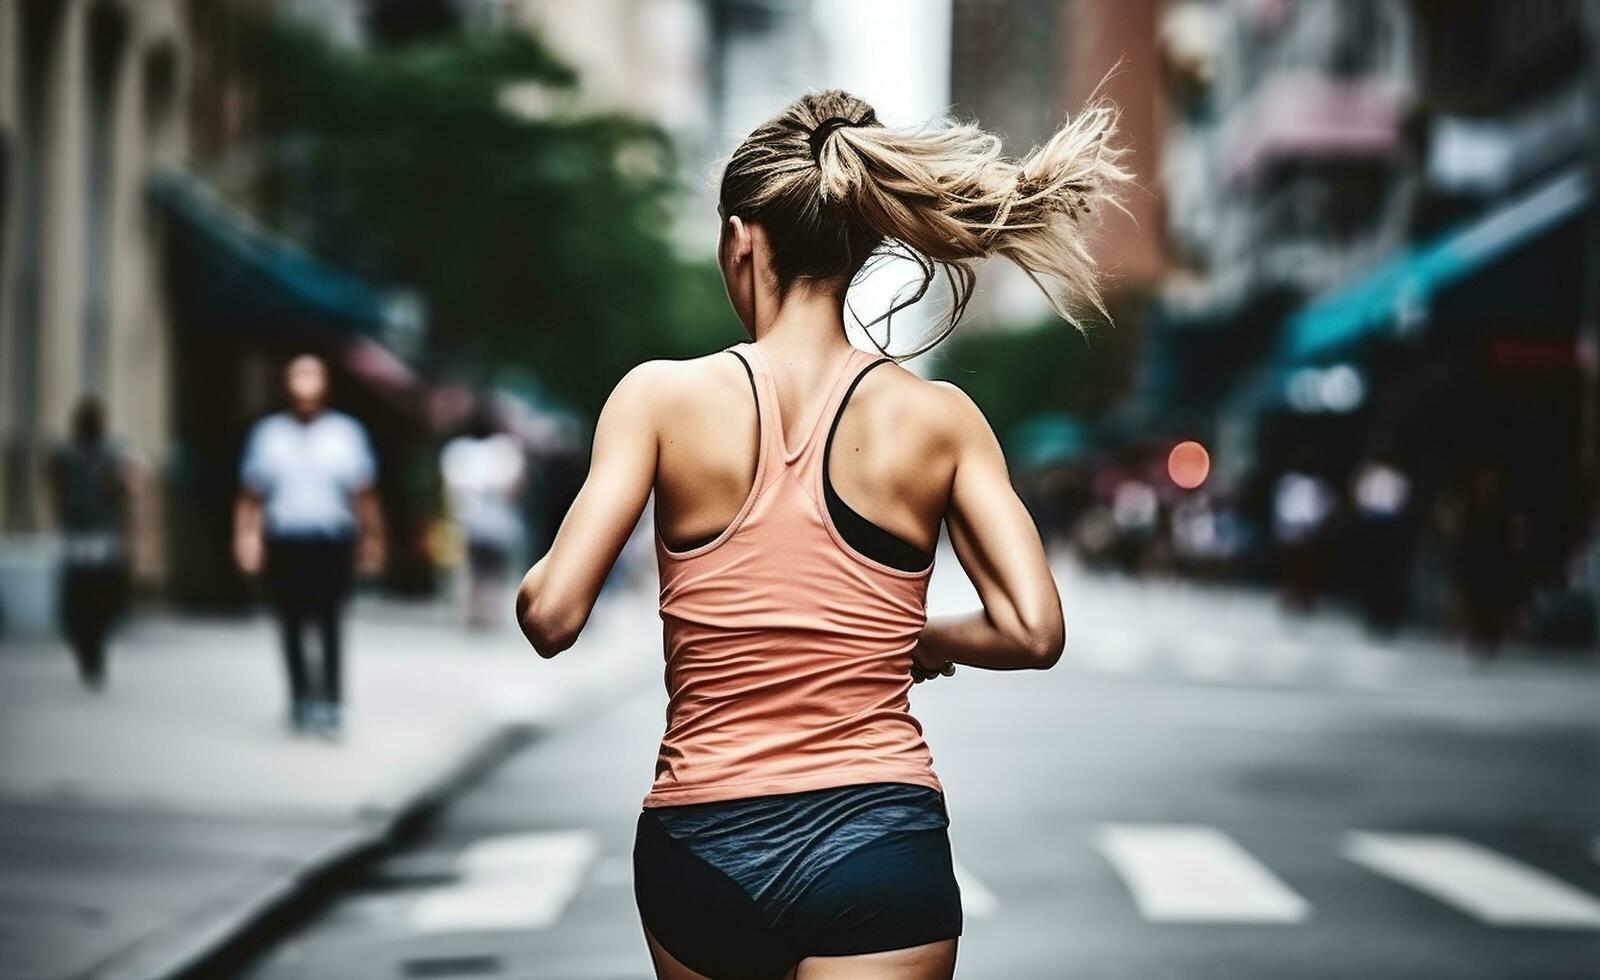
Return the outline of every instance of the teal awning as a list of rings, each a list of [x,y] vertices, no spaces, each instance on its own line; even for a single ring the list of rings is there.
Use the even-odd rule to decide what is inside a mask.
[[[1007,449],[1015,465],[1025,469],[1073,462],[1087,455],[1094,448],[1091,435],[1082,422],[1065,413],[1053,412],[1034,415],[1024,420],[1013,429]]]
[[[245,214],[221,202],[203,182],[187,174],[169,172],[153,177],[148,188],[153,201],[169,216],[174,300],[181,320],[201,327],[279,333],[332,332],[379,336],[388,319],[389,304],[373,284],[324,263],[301,248],[259,228]]]
[[[1387,327],[1420,321],[1432,296],[1582,211],[1590,198],[1586,174],[1581,169],[1566,174],[1468,224],[1428,242],[1405,249],[1351,285],[1338,288],[1313,301],[1289,318],[1279,353],[1281,360],[1296,361],[1317,357]]]

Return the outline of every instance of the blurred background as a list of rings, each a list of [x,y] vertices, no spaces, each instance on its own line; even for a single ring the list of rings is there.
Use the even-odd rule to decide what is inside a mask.
[[[1600,227],[1591,198],[1600,172],[1600,3],[1554,0],[0,0],[0,976],[649,976],[627,889],[632,809],[645,790],[663,702],[648,515],[578,648],[547,664],[528,656],[510,625],[509,586],[545,548],[584,475],[594,415],[622,372],[645,358],[695,356],[742,340],[715,269],[715,168],[747,132],[808,88],[846,87],[899,126],[950,113],[996,132],[1018,156],[1046,139],[1098,86],[1118,106],[1137,186],[1095,233],[1113,323],[1064,324],[1020,271],[993,262],[954,337],[909,366],[965,387],[988,415],[1059,571],[1071,634],[1062,667],[1030,685],[975,671],[916,688],[916,706],[949,789],[969,924],[962,952],[973,976],[1592,976],[1600,974],[1600,537]],[[388,559],[352,607],[348,731],[322,742],[283,733],[275,632],[232,552],[241,460],[252,425],[283,406],[282,367],[303,352],[328,365],[330,401],[370,435]],[[71,449],[112,445],[119,487],[102,509],[126,576],[88,586],[119,625],[95,674],[65,652],[84,600],[63,582],[88,545],[69,532]],[[943,310],[936,294],[872,334],[892,351],[911,351]],[[851,291],[856,326],[878,314],[910,274],[889,265]],[[937,614],[975,601],[947,549],[929,600]],[[501,563],[473,559],[487,510]]]

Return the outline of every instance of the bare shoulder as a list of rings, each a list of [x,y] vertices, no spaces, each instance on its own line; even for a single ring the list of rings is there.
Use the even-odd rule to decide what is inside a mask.
[[[868,372],[851,398],[851,405],[861,404],[858,424],[873,426],[882,432],[892,432],[894,444],[911,456],[927,462],[942,458],[953,461],[978,433],[988,431],[988,423],[972,399],[957,386],[945,382],[926,379],[897,363],[885,363]]]
[[[954,434],[964,438],[991,431],[989,422],[979,406],[965,390],[955,383],[944,379],[937,379],[926,382],[937,395],[941,419],[949,426]]]
[[[754,413],[754,401],[750,395],[750,381],[740,360],[724,350],[682,360],[649,360],[639,363],[622,377],[606,403],[606,411],[643,421],[662,436],[703,428],[713,420],[737,420],[747,413]]]
[[[924,378],[898,364],[887,364],[874,371],[873,375],[883,375],[877,389],[885,398],[894,402],[906,416],[913,416],[920,421],[916,428],[926,432],[932,439],[950,445],[957,445],[989,429],[989,425],[981,410],[966,391],[950,381]]]
[[[684,359],[653,359],[642,362],[628,371],[618,383],[611,396],[613,400],[630,403],[652,411],[664,412],[704,398],[708,389],[714,389],[724,382],[737,380],[744,384],[744,370],[739,361],[725,352],[720,352]]]

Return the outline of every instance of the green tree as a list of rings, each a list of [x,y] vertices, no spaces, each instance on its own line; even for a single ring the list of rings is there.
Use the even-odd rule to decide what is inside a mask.
[[[473,364],[486,375],[504,365],[525,368],[550,392],[592,415],[620,374],[643,358],[701,353],[737,337],[713,264],[683,260],[669,242],[669,209],[681,192],[673,145],[657,126],[618,114],[581,111],[578,77],[527,31],[457,32],[396,45],[345,48],[292,21],[268,19],[253,32],[261,88],[262,196],[272,222],[305,238],[321,255],[370,277],[418,290],[428,307],[430,354]],[[543,108],[539,112],[510,111],[508,92]]]

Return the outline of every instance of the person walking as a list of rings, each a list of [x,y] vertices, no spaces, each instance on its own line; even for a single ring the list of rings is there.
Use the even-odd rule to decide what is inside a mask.
[[[1066,634],[1061,604],[1038,532],[1010,481],[999,444],[980,410],[958,387],[926,380],[848,342],[843,316],[845,289],[867,261],[892,243],[920,258],[929,282],[942,266],[955,290],[953,313],[932,344],[953,330],[975,281],[970,262],[996,254],[1063,284],[1070,299],[1100,305],[1081,223],[1127,178],[1110,143],[1116,112],[1096,104],[1021,162],[1001,158],[996,138],[965,123],[906,131],[881,125],[868,103],[838,90],[804,96],[750,134],[733,153],[721,177],[718,257],[729,297],[749,340],[698,359],[644,362],[621,379],[597,419],[589,474],[546,555],[526,573],[517,598],[518,623],[540,656],[554,657],[574,643],[619,552],[653,491],[668,708],[653,781],[637,819],[633,855],[635,899],[656,972],[661,978],[951,977],[964,920],[949,845],[944,789],[908,698],[913,683],[953,673],[957,664],[997,670],[1045,669],[1059,661]],[[941,523],[983,602],[980,611],[928,620],[925,595]]]
[[[504,590],[508,591],[507,573],[521,554],[526,540],[519,502],[524,486],[524,451],[517,441],[501,430],[487,404],[476,407],[467,430],[448,441],[440,453],[440,469],[452,517],[465,540],[467,626],[476,629],[492,628],[503,614]]]
[[[313,730],[326,735],[338,734],[342,723],[342,610],[349,590],[353,562],[363,574],[377,574],[384,562],[382,514],[375,487],[376,462],[366,430],[353,417],[327,408],[328,380],[326,365],[314,355],[300,355],[289,362],[283,375],[290,409],[264,417],[250,430],[243,455],[235,514],[234,558],[245,576],[262,575],[279,621],[290,696],[289,723],[295,731]],[[315,626],[322,666],[315,679],[309,670],[304,643],[306,628]]]
[[[1351,497],[1353,505],[1352,544],[1359,571],[1356,586],[1367,631],[1380,639],[1394,637],[1404,620],[1410,590],[1412,541],[1411,530],[1412,479],[1394,453],[1384,449],[1372,454],[1357,466],[1351,481]]]
[[[106,647],[111,628],[126,606],[129,585],[134,473],[130,459],[107,434],[103,407],[98,399],[88,395],[78,402],[72,416],[71,437],[50,456],[46,476],[61,533],[62,551],[59,606],[63,631],[72,648],[83,685],[92,691],[103,690],[106,677]]]

